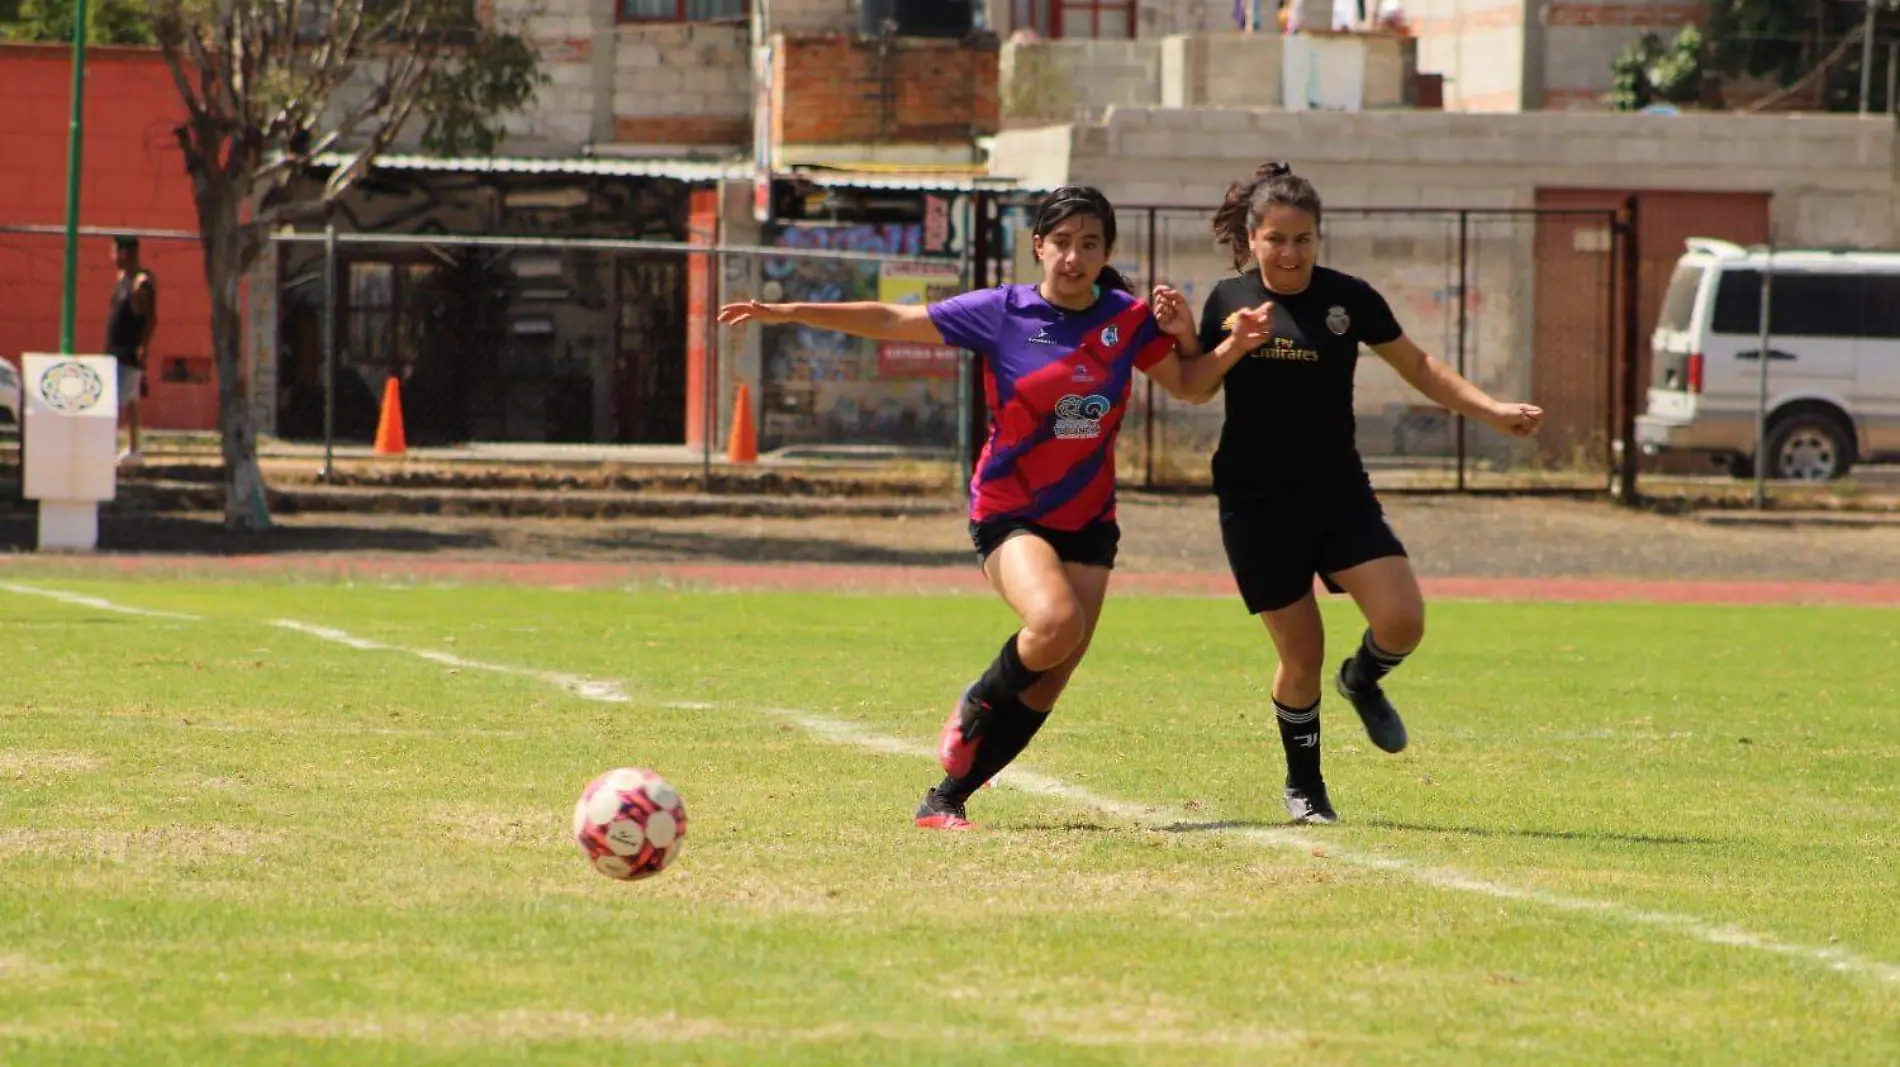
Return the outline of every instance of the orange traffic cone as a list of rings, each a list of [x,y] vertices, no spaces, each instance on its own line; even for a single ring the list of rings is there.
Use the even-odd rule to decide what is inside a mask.
[[[384,455],[401,455],[406,449],[402,415],[399,382],[398,378],[393,375],[387,379],[379,421],[374,442],[374,452]]]
[[[755,463],[758,458],[756,434],[748,385],[742,381],[737,386],[733,424],[729,439],[727,458],[730,463]]]

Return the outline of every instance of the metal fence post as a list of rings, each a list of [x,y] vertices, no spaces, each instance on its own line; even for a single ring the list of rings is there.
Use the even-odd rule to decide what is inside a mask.
[[[337,371],[336,332],[338,311],[337,288],[337,232],[333,222],[325,227],[323,249],[324,307],[321,332],[324,364],[324,457],[319,479],[327,482],[334,478],[335,403]]]
[[[1466,373],[1466,350],[1468,346],[1469,264],[1471,251],[1469,237],[1469,209],[1460,209],[1458,215],[1458,238],[1459,256],[1456,369],[1462,378]],[[1459,492],[1467,491],[1467,462],[1466,421],[1463,413],[1454,413],[1454,424],[1456,459],[1456,487]]]
[[[1150,489],[1154,488],[1155,451],[1156,445],[1155,422],[1155,387],[1153,379],[1144,375],[1144,403],[1143,407],[1144,429],[1143,459],[1144,463],[1143,488]],[[1151,292],[1159,280],[1157,239],[1158,229],[1158,208],[1152,206],[1147,209],[1147,285]]]
[[[1753,503],[1756,510],[1763,510],[1766,505],[1765,485],[1767,468],[1770,461],[1766,447],[1768,410],[1773,268],[1774,243],[1771,235],[1761,275],[1759,322],[1758,410],[1756,414],[1756,443],[1755,450]]]
[[[1636,403],[1640,388],[1639,361],[1640,329],[1640,258],[1641,254],[1639,197],[1631,194],[1625,201],[1623,222],[1627,235],[1622,272],[1623,278],[1621,386],[1619,390],[1618,405],[1620,455],[1618,496],[1621,503],[1634,506],[1640,499],[1637,483],[1639,460],[1635,431]]]
[[[956,479],[960,496],[967,503],[969,496],[970,469],[964,458],[971,454],[972,438],[971,394],[974,380],[972,361],[976,355],[965,351],[957,363],[955,421],[955,451],[957,470]],[[965,216],[961,221],[965,238],[960,256],[960,288],[967,293],[975,288],[974,266],[976,209],[973,196],[964,205]]]
[[[1628,237],[1623,231],[1616,211],[1609,209],[1601,220],[1611,236],[1611,253],[1606,260],[1602,290],[1604,318],[1602,340],[1606,357],[1603,363],[1604,438],[1606,474],[1605,492],[1614,492],[1618,479],[1617,457],[1618,427],[1617,395],[1619,378],[1617,359],[1618,311],[1617,298],[1620,266],[1627,247]]]

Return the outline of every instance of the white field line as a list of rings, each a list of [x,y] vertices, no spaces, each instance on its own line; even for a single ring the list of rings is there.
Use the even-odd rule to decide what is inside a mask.
[[[1621,904],[1506,885],[1447,868],[1424,866],[1407,860],[1358,852],[1296,830],[1270,827],[1225,826],[1185,812],[1112,798],[1027,769],[1013,768],[998,776],[997,784],[1091,808],[1111,817],[1153,829],[1168,829],[1190,825],[1273,849],[1286,850],[1397,876],[1434,888],[1535,905],[1556,911],[1589,915],[1626,925],[1658,928],[1710,944],[1751,949],[1824,966],[1831,970],[1900,984],[1900,967],[1845,950],[1786,942],[1737,927],[1715,924],[1692,916],[1633,908]],[[534,678],[588,699],[623,703],[629,699],[617,684],[559,673],[474,661],[442,653],[385,644],[337,630],[288,620],[274,620],[274,625],[360,650],[398,652],[453,666]],[[769,708],[760,711],[794,724],[824,741],[906,758],[935,759],[931,748],[861,729],[855,725],[787,709]],[[85,605],[135,614],[191,618],[123,606],[87,596]],[[8,590],[51,594],[35,588],[0,585]],[[680,702],[667,706],[704,709],[708,705]]]
[[[550,684],[583,699],[608,703],[626,703],[630,699],[617,683],[560,673],[473,660],[443,652],[392,645],[356,636],[336,629],[284,619],[272,620],[272,625],[364,651],[385,651],[402,653],[455,668],[486,671],[530,678]]]
[[[1403,859],[1358,852],[1306,833],[1285,828],[1228,826],[1208,822],[1204,816],[1112,798],[1033,771],[1012,767],[997,777],[996,783],[1036,795],[1060,799],[1150,829],[1168,829],[1192,825],[1268,848],[1287,850],[1398,876],[1434,888],[1535,905],[1558,911],[1590,915],[1621,924],[1659,928],[1706,943],[1752,949],[1818,964],[1832,970],[1900,983],[1900,967],[1840,949],[1790,943],[1733,926],[1719,925],[1692,916],[1633,908],[1620,904],[1507,885],[1446,868],[1425,866]],[[932,748],[865,731],[854,725],[785,709],[765,709],[767,713],[795,724],[823,740],[896,756],[935,760]]]
[[[129,615],[187,621],[202,621],[200,617],[195,615],[146,609],[119,604],[99,598],[65,591],[8,583],[0,583],[0,588],[17,594],[39,596],[69,604]]]

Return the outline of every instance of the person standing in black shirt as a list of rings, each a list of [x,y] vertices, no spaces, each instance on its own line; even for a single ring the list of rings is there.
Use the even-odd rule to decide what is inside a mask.
[[[1283,164],[1267,164],[1251,182],[1232,185],[1214,220],[1214,235],[1232,250],[1239,275],[1220,282],[1208,296],[1200,323],[1199,344],[1224,370],[1225,418],[1213,468],[1224,545],[1246,610],[1262,618],[1279,655],[1272,693],[1288,765],[1284,802],[1296,822],[1337,822],[1321,773],[1319,708],[1325,668],[1324,629],[1313,590],[1316,575],[1330,592],[1350,594],[1369,622],[1361,644],[1333,677],[1336,690],[1355,708],[1375,746],[1396,754],[1408,743],[1404,724],[1383,691],[1382,680],[1420,644],[1424,634],[1424,602],[1404,547],[1388,525],[1355,445],[1354,374],[1362,343],[1390,364],[1410,385],[1434,402],[1514,437],[1535,434],[1543,411],[1532,405],[1496,401],[1407,338],[1382,294],[1359,278],[1317,265],[1322,207],[1317,190]]]
[[[107,321],[106,351],[118,361],[118,397],[121,408],[127,413],[128,447],[119,457],[121,462],[137,463],[140,458],[139,400],[144,386],[149,342],[157,322],[156,287],[152,274],[140,267],[138,239],[128,235],[114,238],[114,259],[118,272]]]

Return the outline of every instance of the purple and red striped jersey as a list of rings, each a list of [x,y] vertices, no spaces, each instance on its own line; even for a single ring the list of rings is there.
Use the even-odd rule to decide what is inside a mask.
[[[1174,340],[1160,331],[1147,304],[1129,293],[1110,289],[1087,311],[1071,311],[1048,304],[1033,285],[1013,285],[965,294],[930,306],[929,313],[946,343],[978,353],[990,417],[990,432],[972,477],[972,520],[1022,519],[1067,532],[1115,518],[1114,445],[1126,409],[1134,370],[1151,368],[1174,350]]]

